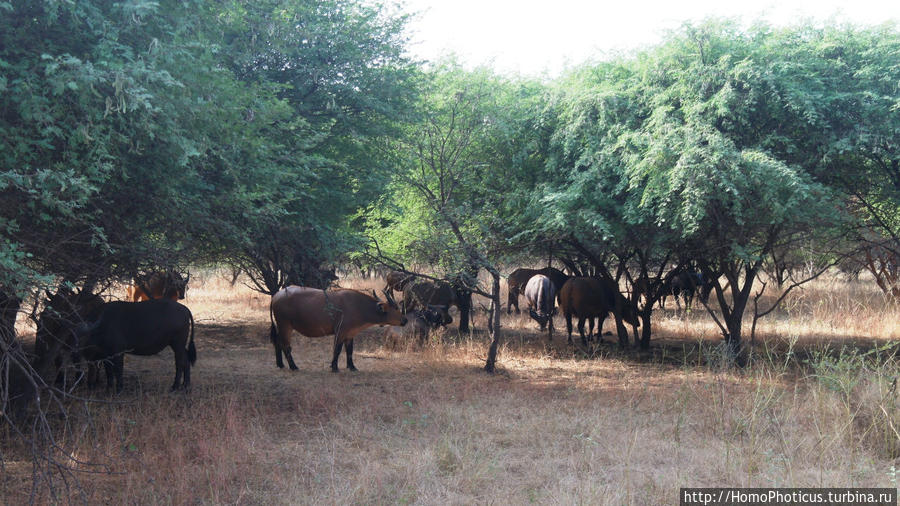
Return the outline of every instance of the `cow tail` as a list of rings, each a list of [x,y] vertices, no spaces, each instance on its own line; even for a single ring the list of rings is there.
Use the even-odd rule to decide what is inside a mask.
[[[273,345],[277,347],[278,346],[277,341],[278,338],[277,331],[274,321],[273,311],[271,301],[270,303],[270,323],[271,321],[270,330],[270,339]]]
[[[191,330],[190,339],[187,351],[189,361],[191,365],[194,365],[197,359],[197,354],[194,342],[194,329],[195,331],[194,320],[192,314],[190,314],[191,324]]]

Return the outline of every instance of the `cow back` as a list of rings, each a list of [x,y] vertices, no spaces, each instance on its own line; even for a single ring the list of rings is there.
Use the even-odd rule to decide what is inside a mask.
[[[450,284],[442,281],[434,281],[422,279],[418,279],[409,283],[404,291],[403,301],[404,303],[404,310],[407,312],[413,311],[418,308],[423,308],[429,305],[439,305],[446,306],[457,305],[456,295],[455,292]]]
[[[154,299],[141,302],[110,302],[105,305],[98,321],[93,325],[87,342],[85,355],[89,358],[98,359],[126,352],[138,355],[154,355],[168,346],[178,345],[185,346],[190,333],[193,319],[190,310],[186,307],[170,299]]]
[[[550,278],[542,274],[536,274],[528,282],[525,289],[525,295],[529,308],[537,310],[538,314],[547,315],[552,313],[554,305],[555,289]]]
[[[373,325],[401,325],[404,320],[398,309],[378,300],[367,294],[355,290],[345,289],[322,290],[309,287],[289,286],[276,293],[272,298],[271,309],[276,325],[280,322],[289,322],[295,330],[309,337],[318,337],[333,334],[339,331],[343,333],[355,331]]]

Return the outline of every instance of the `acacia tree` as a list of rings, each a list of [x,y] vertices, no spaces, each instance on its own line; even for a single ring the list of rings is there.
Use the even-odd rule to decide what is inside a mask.
[[[392,146],[398,172],[389,195],[383,199],[381,209],[370,217],[369,230],[383,257],[400,259],[400,263],[428,263],[455,277],[454,281],[464,289],[491,300],[488,328],[492,340],[485,367],[488,372],[494,371],[500,336],[500,273],[496,263],[510,248],[504,216],[515,212],[506,199],[512,192],[510,184],[521,165],[514,160],[529,160],[528,152],[536,147],[527,136],[517,136],[525,124],[521,119],[524,104],[535,100],[543,88],[527,83],[508,82],[483,70],[468,72],[451,63],[445,63],[423,76],[423,95],[417,120],[408,125],[405,136]],[[491,278],[486,289],[478,283],[478,272],[486,270]]]
[[[658,221],[680,234],[684,247],[715,283],[715,293],[721,312],[721,320],[711,310],[733,355],[742,348],[742,320],[763,263],[779,245],[788,244],[809,230],[824,231],[840,221],[830,190],[813,179],[808,166],[794,149],[813,149],[791,129],[798,122],[789,109],[769,94],[768,69],[781,63],[768,60],[759,47],[764,34],[742,34],[731,27],[711,24],[697,28],[687,27],[682,35],[660,49],[645,80],[651,107],[647,120],[633,139],[636,149],[630,172],[631,183],[642,188],[642,207]],[[725,277],[726,284],[719,282],[719,274]]]
[[[315,245],[327,252],[349,248],[330,239],[344,233],[346,215],[357,208],[358,198],[342,199],[343,185],[360,188],[357,197],[379,190],[368,183],[382,177],[358,164],[366,138],[386,133],[364,125],[385,125],[384,119],[358,103],[357,113],[325,118],[319,115],[340,102],[318,81],[321,108],[300,111],[287,92],[296,84],[292,78],[278,81],[241,72],[232,60],[246,55],[232,46],[222,4],[207,1],[61,2],[0,2],[0,186],[0,303],[3,338],[0,342],[0,413],[23,437],[42,449],[52,431],[49,422],[22,425],[9,409],[10,392],[32,397],[47,392],[59,402],[64,396],[52,387],[52,377],[41,377],[14,332],[15,315],[23,303],[33,308],[40,303],[33,294],[61,287],[103,287],[102,281],[126,278],[153,265],[181,265],[232,258],[275,224],[297,252],[311,245],[295,241],[297,237],[322,239]],[[392,74],[394,61],[377,55],[361,61],[340,52],[318,66],[346,77],[350,67],[369,77]],[[72,468],[57,451],[35,455],[35,487],[55,487],[54,472],[69,473]],[[331,16],[315,18],[321,31],[342,28]],[[345,97],[359,90],[360,80],[346,80]],[[345,29],[366,40],[368,34],[351,31],[366,24],[361,21]],[[65,414],[67,403],[55,402],[52,408]],[[398,94],[397,87],[384,89],[385,95]],[[285,12],[301,7],[294,1]],[[379,106],[400,105],[400,99]],[[372,88],[387,81],[372,80]],[[384,37],[397,37],[386,28]],[[328,47],[325,35],[319,45]]]
[[[900,121],[897,112],[900,107],[900,95],[897,85],[900,75],[896,62],[900,55],[900,34],[895,23],[872,28],[807,26],[793,32],[785,32],[773,37],[768,49],[779,55],[782,64],[774,68],[775,88],[796,115],[797,143],[804,142],[811,147],[803,151],[813,177],[839,192],[845,207],[855,216],[858,228],[851,236],[865,246],[866,265],[886,295],[900,296],[896,267],[900,254]]]
[[[281,128],[282,135],[269,139],[281,146],[278,159],[273,161],[274,180],[257,183],[267,188],[256,197],[256,210],[246,217],[233,261],[249,273],[255,288],[272,294],[288,282],[319,286],[329,284],[328,269],[358,244],[358,229],[352,228],[351,217],[382,193],[391,168],[378,149],[378,141],[396,134],[396,122],[404,117],[416,91],[410,82],[414,64],[404,55],[406,16],[391,13],[384,6],[351,0],[331,0],[312,3],[295,0],[235,1],[222,8],[217,16],[226,46],[224,62],[242,81],[271,88],[284,105],[290,109],[296,123],[292,128]]]

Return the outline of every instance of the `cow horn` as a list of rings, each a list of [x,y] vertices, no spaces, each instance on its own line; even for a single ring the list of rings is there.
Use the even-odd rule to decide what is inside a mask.
[[[384,294],[388,303],[393,307],[399,309],[399,308],[394,298],[388,291],[383,289],[382,291]]]

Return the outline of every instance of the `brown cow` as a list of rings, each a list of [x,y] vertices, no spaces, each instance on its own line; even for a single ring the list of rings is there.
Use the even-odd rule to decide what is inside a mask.
[[[332,289],[325,291],[317,289],[297,286],[288,286],[273,295],[270,306],[270,317],[271,321],[270,336],[275,348],[276,366],[283,369],[282,352],[291,370],[298,370],[291,353],[291,333],[295,330],[308,337],[334,336],[334,350],[331,368],[334,373],[338,371],[338,359],[342,346],[346,347],[347,369],[356,371],[352,360],[353,338],[361,331],[373,325],[405,325],[407,321],[391,297],[385,302],[362,292],[346,289]]]
[[[392,297],[394,291],[403,291],[408,284],[415,279],[415,275],[399,271],[390,271],[386,277],[386,284],[383,290],[387,293],[390,293]]]
[[[435,281],[423,279],[417,279],[407,285],[404,291],[403,302],[403,312],[408,313],[413,312],[417,309],[429,306],[441,307],[441,325],[449,325],[453,320],[449,313],[449,308],[452,304],[459,308],[459,301],[457,297],[457,293],[449,283],[442,281]]]
[[[533,276],[540,274],[548,277],[557,289],[557,293],[569,278],[569,276],[557,269],[550,267],[539,269],[539,270],[522,268],[517,269],[510,274],[508,278],[508,299],[507,314],[510,314],[513,306],[515,306],[515,311],[518,315],[520,312],[518,301],[519,295],[524,293],[525,286]]]
[[[596,317],[599,318],[597,330],[598,334],[602,331],[603,322],[610,311],[614,311],[618,300],[622,309],[622,319],[633,325],[639,325],[636,308],[619,291],[615,283],[609,280],[589,277],[577,277],[568,280],[559,292],[560,308],[565,317],[568,335],[568,343],[572,343],[572,315],[579,317],[578,326],[583,345],[587,346],[587,342],[584,332],[584,320]]]
[[[144,300],[165,298],[175,300],[180,300],[185,298],[185,294],[190,275],[184,278],[178,272],[172,271],[157,271],[151,273],[142,279],[135,278],[132,285],[127,288],[127,299],[133,302],[139,302]]]

